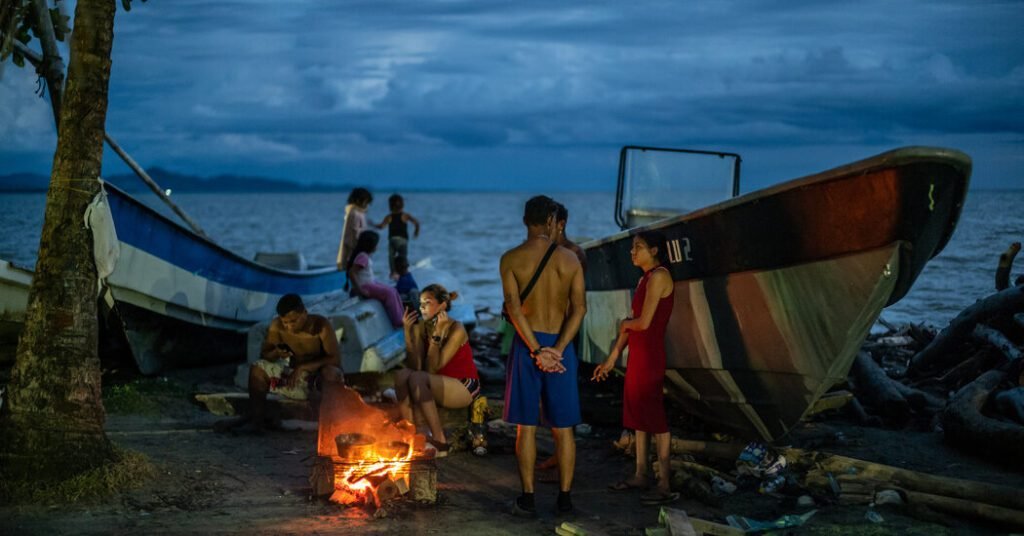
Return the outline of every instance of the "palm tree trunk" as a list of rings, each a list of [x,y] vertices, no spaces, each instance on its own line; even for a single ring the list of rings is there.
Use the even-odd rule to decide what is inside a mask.
[[[76,7],[68,77],[61,106],[57,148],[53,165],[35,274],[32,283],[24,330],[21,335],[7,398],[0,414],[0,472],[6,477],[30,476],[39,480],[64,478],[115,459],[103,429],[105,414],[101,398],[101,377],[97,345],[97,280],[91,233],[83,224],[83,213],[99,189],[107,99],[111,62],[115,0],[79,0]]]

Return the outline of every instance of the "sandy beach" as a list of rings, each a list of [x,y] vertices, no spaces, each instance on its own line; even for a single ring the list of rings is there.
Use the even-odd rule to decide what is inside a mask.
[[[591,530],[617,535],[644,534],[644,528],[657,526],[659,506],[641,506],[638,491],[611,493],[606,486],[632,473],[633,459],[610,445],[619,435],[620,408],[614,384],[598,386],[585,381],[581,395],[585,421],[592,427],[588,435],[577,434],[578,454],[573,497],[577,512],[561,516],[554,514],[555,483],[538,483],[538,519],[513,518],[509,506],[519,487],[512,434],[501,431],[488,433],[489,453],[479,458],[464,449],[438,461],[438,503],[421,506],[405,499],[387,505],[380,519],[365,507],[344,507],[312,497],[308,477],[317,446],[315,431],[273,431],[261,436],[238,436],[213,433],[211,426],[218,418],[193,401],[195,392],[229,390],[233,366],[176,371],[160,378],[120,380],[124,386],[153,394],[146,397],[154,404],[134,413],[110,413],[106,425],[108,437],[120,447],[144,454],[157,468],[160,476],[136,488],[96,501],[77,504],[41,504],[0,507],[0,532],[14,534],[447,534],[553,534],[554,527],[568,521]],[[803,423],[785,443],[932,474],[1024,488],[1024,475],[959,452],[944,444],[939,432],[865,428],[833,415]],[[787,530],[789,534],[997,534],[1001,529],[969,520],[936,514],[930,523],[909,515],[902,507],[876,506],[884,521],[877,525],[865,519],[866,505],[824,504],[819,499],[816,512],[804,526]],[[811,509],[795,505],[795,496],[759,494],[755,489],[741,490],[712,506],[686,494],[673,505],[691,516],[723,523],[725,516],[733,514],[766,521]],[[672,406],[673,432],[694,435],[699,426]],[[491,400],[501,400],[501,384],[491,381],[484,390]],[[541,453],[553,452],[549,433],[538,433]],[[717,462],[718,469],[730,471],[730,464]]]

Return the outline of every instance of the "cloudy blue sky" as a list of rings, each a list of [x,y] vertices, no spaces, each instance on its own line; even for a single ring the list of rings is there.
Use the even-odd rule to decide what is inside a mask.
[[[743,154],[744,191],[818,171],[903,145],[937,145],[962,149],[975,159],[974,187],[1024,187],[1024,3],[986,0],[860,1],[765,0],[560,2],[527,0],[503,1],[151,0],[117,16],[108,130],[141,164],[201,175],[254,174],[317,182],[363,182],[379,187],[547,190],[612,188],[620,145],[637,144],[735,151]],[[48,173],[56,140],[46,101],[33,96],[34,74],[7,64],[0,81],[0,174],[23,171]],[[108,152],[105,175],[127,170]]]

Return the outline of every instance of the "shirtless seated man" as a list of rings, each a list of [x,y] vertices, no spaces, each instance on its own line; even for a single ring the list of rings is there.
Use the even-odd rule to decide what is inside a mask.
[[[318,401],[319,393],[329,385],[339,386],[344,384],[344,376],[340,366],[338,341],[330,323],[324,316],[308,314],[300,297],[295,294],[287,294],[280,299],[276,308],[278,316],[273,319],[269,327],[261,349],[260,359],[251,364],[248,384],[250,405],[249,416],[217,424],[216,428],[221,431],[235,429],[239,431],[257,433],[262,432],[265,426],[267,393],[273,393],[293,399]]]
[[[534,494],[534,466],[536,459],[536,428],[542,421],[551,427],[556,439],[560,486],[557,507],[559,512],[572,512],[570,494],[575,462],[575,444],[572,427],[581,421],[576,377],[578,364],[572,342],[586,313],[584,277],[580,262],[574,253],[554,242],[556,229],[556,202],[545,196],[536,196],[526,203],[523,222],[527,230],[526,241],[502,255],[500,269],[507,314],[516,331],[506,371],[505,421],[518,424],[516,450],[523,493],[513,502],[513,513],[520,515],[535,515]],[[536,273],[536,282],[524,300],[520,298]],[[541,263],[547,254],[549,262],[541,268]]]

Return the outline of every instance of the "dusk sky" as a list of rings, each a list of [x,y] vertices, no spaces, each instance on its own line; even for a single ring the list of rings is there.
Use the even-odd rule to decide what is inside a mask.
[[[723,150],[743,155],[743,192],[826,169],[904,145],[934,145],[961,149],[974,158],[974,188],[1024,188],[1024,2],[962,0],[828,2],[799,0],[623,2],[462,1],[151,0],[117,13],[107,129],[142,165],[197,175],[246,174],[307,181],[369,184],[373,189],[602,190],[613,189],[619,148],[627,144]],[[56,139],[47,100],[35,96],[36,75],[6,62],[0,82],[0,171],[48,174]],[[103,162],[106,176],[128,171],[109,150]]]

